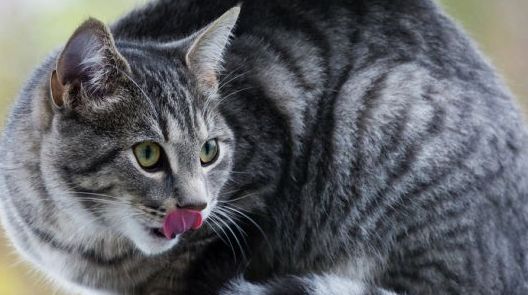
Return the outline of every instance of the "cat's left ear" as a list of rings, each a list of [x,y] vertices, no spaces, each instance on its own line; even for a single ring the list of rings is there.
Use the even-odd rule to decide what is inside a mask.
[[[229,43],[232,33],[240,12],[240,6],[236,6],[230,9],[217,19],[199,32],[193,37],[185,56],[185,61],[187,66],[196,77],[202,91],[209,93],[215,92],[218,88],[218,75],[222,68],[223,58],[224,53]]]

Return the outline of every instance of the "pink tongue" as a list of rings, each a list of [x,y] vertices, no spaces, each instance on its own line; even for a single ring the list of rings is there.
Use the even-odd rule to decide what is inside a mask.
[[[202,223],[202,216],[200,212],[193,210],[177,209],[167,215],[164,222],[163,229],[164,234],[167,239],[171,239],[175,238],[175,236],[185,232],[192,228],[193,229],[197,229],[201,227]]]

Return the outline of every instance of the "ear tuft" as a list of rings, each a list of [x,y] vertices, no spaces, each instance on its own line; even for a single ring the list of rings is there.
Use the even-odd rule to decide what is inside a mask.
[[[229,43],[232,33],[240,12],[240,6],[235,6],[226,12],[213,22],[199,32],[192,42],[185,57],[185,61],[187,66],[197,78],[203,91],[208,92],[213,92],[217,90],[218,86],[218,81],[217,77],[222,68],[223,56],[225,50]]]

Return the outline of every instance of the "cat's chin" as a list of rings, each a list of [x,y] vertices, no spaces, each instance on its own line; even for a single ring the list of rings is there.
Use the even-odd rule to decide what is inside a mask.
[[[132,237],[131,239],[139,250],[146,255],[150,256],[151,255],[155,255],[160,254],[169,250],[175,246],[179,241],[180,237],[178,236],[172,239],[169,239],[155,235],[146,229],[144,233],[140,237],[138,236]]]
[[[179,242],[180,238],[179,236],[169,239],[156,232],[154,228],[150,228],[145,226],[141,224],[135,220],[130,221],[125,223],[126,225],[122,228],[118,230],[133,243],[137,249],[141,251],[144,255],[150,256],[160,254],[169,250],[175,246]]]
[[[148,226],[136,220],[132,220],[125,222],[125,226],[116,230],[133,242],[137,249],[147,256],[157,255],[170,250],[176,246],[181,241],[181,235],[185,232],[196,230],[200,227],[202,223],[209,215],[216,202],[213,202],[209,207],[201,212],[199,226],[194,227],[183,230],[176,230],[176,232],[180,232],[180,234],[172,235],[170,231],[169,232],[165,231],[164,225],[160,224],[156,227]]]

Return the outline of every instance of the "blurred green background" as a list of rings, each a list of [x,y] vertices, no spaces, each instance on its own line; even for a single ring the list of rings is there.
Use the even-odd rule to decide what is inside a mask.
[[[136,6],[140,5],[147,0],[0,0],[0,129],[3,124],[11,103],[30,72],[50,51],[66,41],[77,25],[90,16],[109,22]],[[442,0],[441,2],[452,16],[459,21],[478,42],[482,50],[489,56],[491,61],[505,78],[524,110],[528,113],[528,43],[528,34],[525,30],[528,26],[528,0]],[[8,243],[0,234],[0,295],[49,294],[58,294],[60,293],[47,285],[41,275],[30,270],[25,263],[21,262]]]

